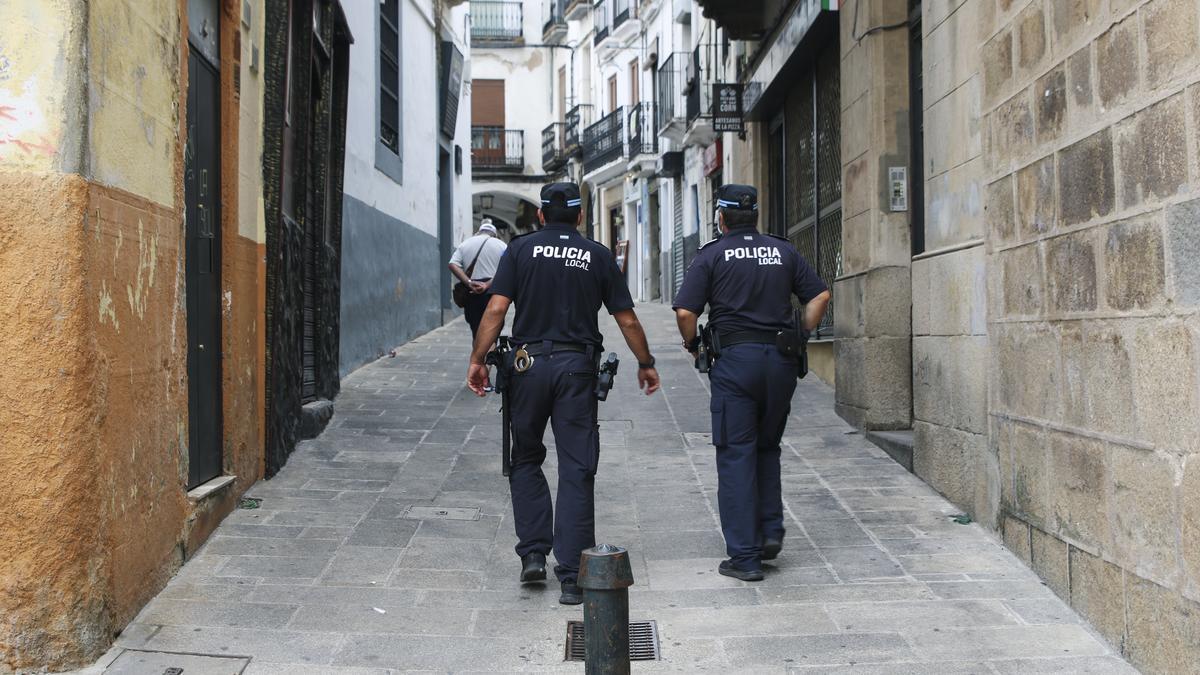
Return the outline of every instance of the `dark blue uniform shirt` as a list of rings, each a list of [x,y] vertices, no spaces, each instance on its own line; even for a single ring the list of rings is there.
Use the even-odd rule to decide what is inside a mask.
[[[634,308],[634,304],[624,278],[608,248],[579,234],[575,227],[567,224],[548,224],[541,230],[513,239],[502,258],[492,281],[491,292],[509,298],[517,305],[512,338],[518,343],[548,340],[602,346],[602,337],[598,326],[597,313],[602,303],[612,313]]]
[[[760,233],[753,227],[732,229],[722,237],[702,247],[691,263],[673,306],[701,314],[707,302],[709,306],[709,325],[725,332],[740,330],[776,331],[791,327],[792,319],[791,295],[795,295],[805,304],[828,288],[788,240]]]

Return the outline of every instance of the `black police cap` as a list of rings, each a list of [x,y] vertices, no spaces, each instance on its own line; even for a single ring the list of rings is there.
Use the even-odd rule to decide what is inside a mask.
[[[757,210],[758,206],[757,201],[758,197],[756,188],[748,185],[728,184],[719,187],[716,194],[717,208],[723,208],[743,210]]]
[[[581,206],[580,190],[577,184],[570,182],[558,182],[545,185],[541,191],[541,203],[543,207],[552,205],[560,207],[577,208]]]

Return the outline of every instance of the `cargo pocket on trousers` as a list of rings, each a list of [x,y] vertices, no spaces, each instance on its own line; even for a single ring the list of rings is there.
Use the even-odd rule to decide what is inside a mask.
[[[720,447],[726,445],[725,412],[725,408],[724,401],[714,396],[710,401],[710,410],[712,419],[711,432],[712,442],[714,446]]]

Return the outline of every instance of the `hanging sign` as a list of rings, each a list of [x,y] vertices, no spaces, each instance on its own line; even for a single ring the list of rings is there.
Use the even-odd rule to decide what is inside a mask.
[[[729,132],[740,133],[744,131],[743,110],[743,85],[739,83],[714,83],[712,92],[713,110],[713,130],[717,132]]]

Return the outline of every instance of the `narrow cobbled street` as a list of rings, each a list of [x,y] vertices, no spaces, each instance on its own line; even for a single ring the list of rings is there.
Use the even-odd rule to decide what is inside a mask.
[[[602,455],[597,485],[598,539],[629,548],[636,584],[631,591],[632,619],[658,622],[662,662],[635,663],[635,670],[885,673],[1119,673],[1134,672],[1029,570],[977,525],[955,523],[956,509],[840,421],[833,411],[832,390],[810,377],[796,393],[784,447],[784,491],[789,530],[783,553],[760,584],[740,582],[715,573],[724,552],[716,511],[716,478],[709,434],[707,383],[677,348],[672,313],[660,304],[639,307],[659,361],[665,390],[649,399],[637,393],[631,358],[605,316],[607,340],[623,358],[616,391],[601,407]],[[461,319],[416,340],[346,378],[331,427],[317,440],[302,443],[279,475],[250,489],[258,508],[239,508],[123,634],[106,659],[110,663],[123,649],[247,657],[246,673],[353,673],[548,670],[582,672],[582,665],[563,663],[566,621],[582,617],[580,608],[559,606],[556,584],[519,586],[507,486],[499,471],[499,398],[476,399],[463,385],[469,334]]]

